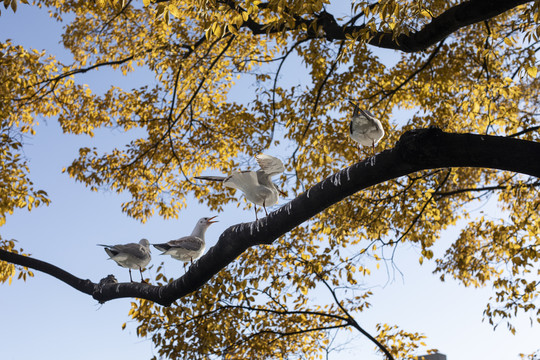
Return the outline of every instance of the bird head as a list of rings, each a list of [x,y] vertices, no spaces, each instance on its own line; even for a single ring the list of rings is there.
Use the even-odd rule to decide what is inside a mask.
[[[213,216],[215,217],[204,217],[199,220],[198,224],[199,224],[203,225],[208,226],[214,223],[219,222],[217,221],[211,221],[217,217],[218,216]]]
[[[143,239],[140,240],[139,243],[140,244],[146,247],[149,247],[150,244],[148,240],[143,238]]]

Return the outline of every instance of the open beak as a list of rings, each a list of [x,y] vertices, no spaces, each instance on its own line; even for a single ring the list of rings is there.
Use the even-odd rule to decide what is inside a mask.
[[[210,221],[213,219],[217,217],[218,216],[215,216],[208,219],[208,221],[209,224],[217,223],[219,221]]]

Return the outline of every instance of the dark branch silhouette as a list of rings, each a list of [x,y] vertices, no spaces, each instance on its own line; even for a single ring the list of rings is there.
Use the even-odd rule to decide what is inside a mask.
[[[103,279],[99,284],[78,278],[54,265],[28,257],[0,250],[0,259],[9,262],[44,272],[55,277],[80,291],[90,295],[101,303],[118,298],[142,298],[167,306],[186,295],[195,291],[250,247],[265,244],[270,244],[278,238],[332,205],[357,192],[377,184],[422,170],[455,167],[469,167],[499,169],[528,175],[540,178],[540,143],[506,137],[482,135],[447,133],[437,128],[431,128],[405,132],[394,147],[379,154],[373,159],[364,160],[328,177],[280,208],[258,221],[231,226],[222,233],[216,245],[190,267],[186,274],[169,284],[162,286],[134,283],[118,283],[110,278]]]
[[[518,6],[533,1],[531,0],[470,0],[454,6],[433,19],[430,23],[418,31],[413,31],[407,35],[403,34],[395,38],[391,32],[381,32],[377,34],[371,39],[370,44],[375,46],[411,52],[422,51],[444,39],[449,35],[466,26],[486,20],[497,16]]]
[[[402,34],[396,37],[393,32],[376,32],[368,42],[372,46],[398,50],[406,52],[413,52],[422,51],[441,41],[451,34],[464,27],[490,19],[525,3],[534,2],[534,0],[469,0],[453,6],[434,18],[420,30],[412,31],[408,34]],[[243,28],[247,28],[255,35],[261,35],[269,33],[279,33],[285,31],[297,31],[305,25],[308,29],[306,32],[307,38],[324,38],[329,41],[340,40],[346,40],[348,35],[355,35],[358,31],[365,30],[365,25],[350,25],[351,21],[341,26],[333,15],[325,11],[321,11],[308,19],[291,13],[296,23],[292,28],[287,24],[272,26],[272,24],[258,23],[250,17],[239,26]],[[222,0],[218,3],[228,5],[231,9],[242,12],[247,11],[231,0]],[[262,3],[258,5],[259,9],[270,9],[269,3]],[[364,14],[358,14],[353,17],[352,23]],[[323,34],[314,31],[317,27],[322,27]],[[154,3],[168,2],[171,0],[155,0]],[[370,7],[377,7],[377,2]]]
[[[412,31],[408,34],[402,34],[396,37],[393,32],[376,32],[368,42],[372,46],[398,50],[406,52],[413,52],[422,51],[443,40],[449,35],[466,26],[492,18],[525,3],[533,2],[533,0],[470,0],[451,7],[438,16],[434,17],[431,22],[418,31]],[[307,19],[295,15],[295,28],[291,29],[285,24],[268,29],[268,24],[259,24],[250,18],[241,25],[251,30],[254,35],[270,33],[277,33],[286,30],[298,30],[301,25],[308,25],[307,38],[325,38],[330,41],[347,39],[348,34],[354,36],[357,32],[365,29],[365,25],[339,25],[333,15],[323,10],[312,18]],[[313,29],[322,26],[323,34],[317,33]],[[258,8],[262,8],[264,4],[260,4]],[[313,23],[317,26],[310,27]]]

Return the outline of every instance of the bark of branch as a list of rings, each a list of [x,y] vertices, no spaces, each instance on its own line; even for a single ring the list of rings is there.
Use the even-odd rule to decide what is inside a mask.
[[[469,0],[453,6],[435,18],[428,24],[418,31],[413,31],[409,34],[403,34],[397,37],[391,32],[377,32],[368,43],[374,46],[398,50],[406,52],[415,52],[422,51],[441,41],[451,34],[463,27],[490,19],[518,6],[534,0]],[[323,37],[330,41],[337,40],[346,40],[348,35],[352,35],[365,28],[365,25],[339,25],[333,15],[323,10],[318,14],[314,14],[314,18],[306,19],[299,16],[295,17],[296,25],[294,29],[288,29],[286,24],[279,28],[274,28],[270,32],[275,33],[287,30],[297,30],[302,25],[308,25],[307,38],[318,38],[322,36],[309,27],[314,23],[325,31]],[[249,29],[255,35],[268,33],[268,30],[264,24],[259,24],[250,18],[241,25]]]
[[[482,135],[446,133],[436,128],[409,131],[403,134],[395,147],[376,155],[374,161],[368,159],[353,165],[325,179],[266,217],[255,222],[238,224],[230,227],[222,233],[216,245],[190,267],[186,274],[166,286],[157,286],[135,283],[118,283],[103,281],[99,284],[80,279],[57,267],[42,261],[0,250],[0,259],[47,273],[55,277],[82,292],[89,294],[102,303],[113,299],[131,297],[143,298],[165,306],[198,289],[250,247],[271,243],[297,226],[348,196],[379,183],[422,170],[453,167],[470,167],[500,169],[528,175],[540,178],[540,143],[505,137]]]
[[[534,2],[531,0],[471,0],[452,7],[435,18],[421,30],[405,35],[404,34],[394,38],[392,33],[378,33],[370,42],[371,45],[410,52],[422,51],[444,39],[449,35],[466,26],[486,20],[490,19],[518,6],[530,2]]]

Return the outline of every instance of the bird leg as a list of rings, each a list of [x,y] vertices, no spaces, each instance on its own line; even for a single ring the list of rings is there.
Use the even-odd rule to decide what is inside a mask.
[[[263,206],[266,216],[268,216],[268,213],[265,206],[265,200],[263,200]]]
[[[375,164],[375,144],[373,139],[372,141],[372,156],[370,160],[371,166],[374,166]]]
[[[143,278],[142,269],[143,268],[139,267],[141,279],[141,283],[147,283]]]
[[[132,277],[131,270],[132,269],[128,268],[130,277],[130,281],[133,282]]]
[[[258,220],[257,211],[256,205],[254,205],[254,209],[255,213],[256,221]]]

